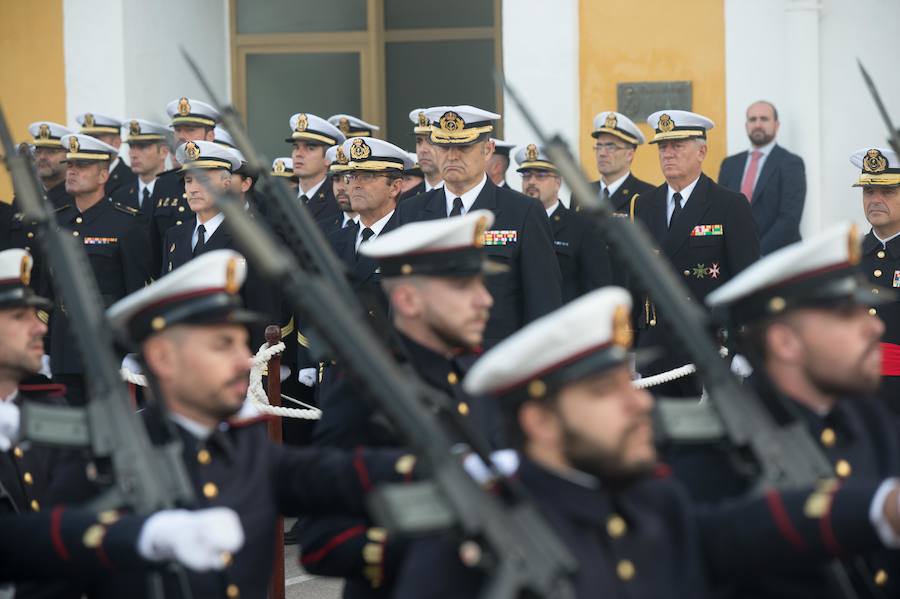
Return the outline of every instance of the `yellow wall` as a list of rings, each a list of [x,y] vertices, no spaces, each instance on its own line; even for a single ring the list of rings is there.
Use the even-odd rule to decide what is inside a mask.
[[[16,143],[28,140],[27,125],[35,120],[49,120],[66,124],[66,111],[62,0],[0,0],[0,102]],[[11,201],[12,189],[6,169],[0,167],[0,200]]]
[[[703,170],[714,179],[726,151],[725,112],[724,0],[691,0],[684,2],[665,0],[580,0],[580,126],[583,133],[579,148],[583,166],[593,179],[598,177],[591,147],[593,140],[587,133],[592,130],[593,116],[602,111],[616,108],[616,91],[618,82],[687,80],[693,83],[693,111],[710,117],[717,125],[709,135],[709,151]],[[632,170],[637,177],[658,184],[663,182],[655,146],[644,145],[637,150]],[[645,123],[638,123],[649,140],[653,131]]]

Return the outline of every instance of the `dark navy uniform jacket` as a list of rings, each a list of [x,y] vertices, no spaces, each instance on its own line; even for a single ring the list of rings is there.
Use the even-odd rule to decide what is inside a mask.
[[[539,201],[507,188],[496,187],[488,178],[470,210],[489,209],[495,214],[495,222],[485,236],[484,251],[490,259],[510,267],[507,272],[486,277],[485,284],[494,301],[485,335],[484,346],[490,348],[530,322],[560,307],[562,303],[561,274],[554,250],[552,232],[545,210]],[[406,200],[398,204],[395,215],[399,226],[412,222],[445,218],[448,214],[445,191],[442,187]]]
[[[248,265],[246,282],[239,291],[246,308],[269,316],[268,324],[279,324],[282,318],[280,288],[261,277],[252,265]],[[193,213],[189,213],[191,217],[167,231],[163,241],[164,247],[163,258],[164,268],[161,277],[193,259],[192,237],[196,223]],[[200,254],[220,249],[238,249],[229,229],[227,217],[206,240]],[[265,340],[264,336],[265,324],[251,327],[251,348],[254,353]]]
[[[346,578],[344,597],[348,599],[389,597],[392,585],[406,555],[407,541],[396,537],[373,525],[369,519],[345,515],[335,516],[304,517],[299,526],[299,541],[302,548],[301,563],[308,572],[319,575]],[[323,413],[314,433],[313,442],[317,445],[349,449],[357,447],[400,447],[407,443],[389,420],[353,381],[339,370],[338,378],[332,390],[323,396],[320,403]],[[396,334],[402,348],[397,349],[398,359],[409,364],[428,385],[447,394],[453,404],[450,408],[464,415],[477,431],[489,437],[494,436],[500,427],[499,420],[482,400],[474,400],[462,391],[460,384],[465,374],[463,360],[450,359],[415,342],[401,333]]]
[[[194,597],[225,597],[229,586],[234,585],[242,598],[265,599],[273,562],[276,519],[280,515],[291,517],[311,513],[364,514],[366,493],[378,482],[401,482],[413,476],[409,468],[399,468],[400,463],[409,463],[412,456],[396,450],[345,452],[315,448],[293,448],[272,443],[269,439],[264,417],[223,425],[206,439],[197,438],[180,425],[176,425],[183,447],[183,458],[196,495],[196,508],[224,506],[236,510],[245,533],[244,547],[233,556],[233,564],[222,573],[187,572]],[[99,597],[144,597],[144,582],[132,576],[116,576],[99,583],[91,595]],[[78,497],[84,497],[91,485],[74,471],[84,467],[70,469],[63,488]],[[166,597],[177,596],[174,579],[166,576]]]
[[[760,579],[779,568],[786,572],[817,566],[828,560],[835,550],[857,551],[879,545],[878,537],[868,520],[868,509],[879,483],[867,479],[840,488],[804,489],[783,493],[773,492],[762,498],[744,497],[712,508],[699,508],[689,500],[681,484],[670,478],[655,478],[636,483],[617,493],[570,479],[547,470],[526,459],[517,474],[546,519],[581,564],[573,581],[578,598],[702,598],[712,596],[710,580]],[[447,539],[428,539],[412,547],[395,595],[399,598],[474,598],[485,581],[482,573],[466,569],[458,560],[457,544]],[[801,597],[827,597],[809,586]],[[748,594],[754,597],[781,597],[776,593]]]
[[[760,255],[759,243],[748,203],[744,196],[721,187],[702,173],[680,215],[669,230],[667,219],[667,184],[663,184],[651,193],[640,196],[635,204],[635,218],[645,226],[658,246],[660,252],[687,286],[690,299],[702,306],[706,296],[758,259]],[[632,291],[635,301],[635,317],[639,347],[662,346],[668,350],[665,357],[648,366],[643,374],[648,375],[679,367],[691,361],[649,296],[635,285]]]
[[[151,280],[149,244],[147,238],[146,228],[135,211],[114,203],[108,198],[100,201],[82,214],[72,202],[56,210],[57,222],[62,229],[82,243],[105,306],[109,306],[125,296],[144,287]],[[76,343],[70,334],[68,317],[64,303],[58,303],[52,313],[49,321],[51,369],[54,375],[83,373],[82,362]],[[52,295],[52,288],[48,288],[47,293]]]
[[[792,517],[789,495],[770,490],[763,495],[765,500],[750,523],[758,527],[775,525],[769,551],[782,557],[757,570],[749,569],[716,580],[729,592],[728,597],[776,597],[781,598],[830,597],[820,565],[806,560],[813,554],[844,556],[863,550],[865,560],[846,560],[854,585],[861,597],[896,597],[900,591],[895,574],[900,566],[899,552],[882,549],[867,521],[853,525],[847,523],[868,512],[872,493],[857,488],[900,474],[900,446],[895,422],[884,407],[875,401],[860,397],[843,397],[828,415],[822,416],[786,398],[777,399],[771,393],[763,398],[765,402],[787,401],[835,468],[835,480],[822,485],[818,493],[808,494],[810,498],[799,497],[799,517]],[[746,477],[738,473],[725,442],[718,444],[683,445],[671,448],[668,458],[676,477],[684,483],[692,496],[703,509],[721,512],[731,501],[751,491],[755,482],[752,469]],[[710,552],[715,556],[727,550],[730,541],[723,538],[710,545],[719,549]],[[730,543],[746,542],[747,532]]]
[[[877,307],[877,315],[884,323],[885,329],[882,339],[883,362],[881,387],[879,394],[894,414],[900,413],[900,294],[895,301]],[[900,238],[894,238],[883,245],[870,231],[863,239],[860,269],[875,290],[891,290],[887,293],[900,293]]]
[[[562,299],[565,304],[587,292],[612,283],[612,276],[608,248],[598,229],[577,211],[567,208],[560,201],[550,218],[554,241],[554,247],[562,276]]]

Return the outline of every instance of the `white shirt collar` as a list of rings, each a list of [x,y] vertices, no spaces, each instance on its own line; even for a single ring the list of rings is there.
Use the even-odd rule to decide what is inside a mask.
[[[682,197],[682,208],[686,204],[698,182],[700,177],[699,177],[679,192]],[[667,203],[671,206],[673,206],[673,197],[676,192],[671,186],[667,186]]]
[[[143,196],[143,192],[145,188],[149,190],[149,196],[152,197],[154,191],[157,178],[153,178],[149,183],[145,183],[138,177],[138,203],[142,208]]]
[[[304,191],[302,187],[302,181],[298,187],[298,199],[304,195],[311,200],[315,195],[319,189],[326,180],[328,176],[326,176],[308,190]]]
[[[427,179],[424,179],[425,189],[426,192],[435,189],[439,188],[443,186],[443,181],[439,181],[438,183],[434,185],[430,185]]]
[[[558,199],[551,207],[546,209],[546,211],[548,218],[552,216],[559,206],[560,203]]]
[[[205,229],[205,239],[207,243],[221,223],[226,219],[224,213],[220,212],[204,223],[202,223]],[[194,230],[192,238],[192,246],[196,244],[198,237],[197,231],[200,224],[199,217],[196,217]]]
[[[630,175],[630,171],[625,173],[625,175],[609,184],[605,184],[601,179],[600,183],[601,189],[601,193],[604,188],[609,190],[609,194],[610,196],[614,195],[619,188]]]
[[[357,215],[353,217],[348,216],[348,213],[344,212],[345,213],[342,213],[343,218],[342,223],[342,228],[346,227],[347,226],[349,222],[358,222],[359,218],[359,216]]]
[[[463,208],[462,215],[467,214],[485,185],[486,185],[488,179],[486,174],[484,174],[481,182],[460,196],[453,195],[446,187],[444,187],[447,210],[445,214],[449,215],[453,207],[453,202],[456,197],[460,197],[463,204]]]
[[[872,235],[881,243],[883,247],[886,247],[886,244],[899,236],[900,236],[900,232],[894,234],[885,239],[881,239],[872,229]]]
[[[773,140],[767,144],[759,148],[752,146],[747,153],[752,154],[755,150],[761,153],[763,157],[767,157],[772,150],[776,144],[776,140]]]
[[[370,238],[370,240],[377,237],[395,212],[393,210],[367,228],[371,229],[375,233]],[[360,225],[357,233],[356,242],[356,247],[357,251],[362,241],[362,233],[365,228],[362,222],[357,220],[358,224]]]
[[[170,412],[169,414],[169,418],[186,430],[193,436],[202,440],[208,439],[215,429],[213,428],[197,422],[181,414]]]
[[[117,153],[116,157],[111,163],[109,167],[109,173],[111,174],[118,165],[120,161],[120,157]]]

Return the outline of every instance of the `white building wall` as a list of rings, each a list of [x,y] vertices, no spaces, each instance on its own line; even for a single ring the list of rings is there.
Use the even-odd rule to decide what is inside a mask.
[[[896,0],[820,0],[725,0],[726,50],[726,93],[729,153],[739,152],[748,146],[744,125],[746,107],[755,100],[768,99],[778,107],[781,121],[780,144],[804,157],[815,195],[808,195],[802,230],[805,235],[839,220],[849,219],[865,226],[859,191],[849,187],[857,173],[847,160],[850,153],[864,146],[885,145],[886,131],[856,66],[857,57],[861,59],[874,79],[895,121],[900,118],[900,80],[896,76],[895,58],[900,52],[900,38],[895,31],[900,19],[900,3]],[[811,74],[796,70],[808,63],[797,53],[803,49],[815,52],[817,73]],[[803,14],[818,13],[817,31],[811,32]],[[818,92],[811,96],[811,85],[818,86]],[[811,163],[810,154],[819,158]],[[803,151],[812,142],[816,146]]]
[[[503,0],[503,65],[506,78],[549,134],[559,133],[576,153],[579,133],[579,0]],[[507,94],[504,98],[504,136],[506,141],[521,145],[538,141],[536,137]],[[506,179],[513,189],[520,189],[521,182],[513,160]],[[562,197],[568,202],[569,193],[563,190]]]
[[[230,48],[228,36],[228,0],[192,0],[188,2],[168,0],[64,0],[64,36],[68,123],[74,127],[76,115],[87,110],[124,119],[135,117],[166,123],[165,105],[170,101],[185,96],[208,100],[179,52],[183,45],[204,71],[220,101],[230,101]]]

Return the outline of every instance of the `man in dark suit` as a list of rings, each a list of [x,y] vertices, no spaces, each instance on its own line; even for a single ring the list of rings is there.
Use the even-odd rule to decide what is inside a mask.
[[[154,220],[156,206],[152,198],[160,175],[165,171],[166,160],[169,155],[170,133],[165,126],[140,119],[130,119],[124,126],[127,130],[126,142],[128,143],[131,168],[137,177],[132,183],[121,186],[113,195],[114,201],[138,211],[146,222],[151,245],[151,255],[153,260],[152,271],[155,276],[161,269],[160,258],[162,251],[162,237],[155,233]]]
[[[733,191],[741,192],[750,203],[760,242],[760,248],[763,255],[801,239],[799,228],[806,194],[805,168],[802,158],[776,144],[775,138],[779,128],[778,114],[775,106],[766,101],[759,101],[751,105],[747,110],[746,130],[751,143],[751,149],[725,158],[721,164],[718,180],[719,184]]]
[[[164,270],[159,274],[162,276],[180,267],[201,254],[218,249],[233,248],[235,244],[224,215],[216,205],[214,193],[230,190],[240,193],[235,187],[233,173],[242,167],[239,154],[228,148],[215,142],[197,141],[184,143],[176,152],[176,159],[182,166],[188,200],[193,217],[167,231],[163,244],[163,258]],[[248,284],[243,287],[242,294],[245,304],[254,310],[268,317],[269,321],[252,328],[250,341],[254,352],[263,342],[265,325],[279,321],[281,317],[280,294],[277,287],[265,281],[251,268],[248,272]]]
[[[299,179],[298,199],[307,206],[313,219],[319,223],[324,232],[328,232],[335,219],[341,212],[332,192],[331,186],[327,184],[328,164],[325,158],[326,150],[330,147],[342,143],[346,138],[340,130],[326,120],[312,114],[298,113],[290,117],[291,136],[285,139],[292,147],[293,173]]]
[[[594,183],[600,197],[609,201],[615,213],[624,216],[630,216],[632,202],[639,195],[650,192],[654,186],[635,177],[630,171],[637,147],[645,142],[644,135],[633,121],[623,114],[612,111],[604,111],[595,116],[591,136],[596,140],[593,147],[595,152],[596,165],[601,177]]]
[[[561,180],[558,171],[540,146],[529,144],[515,151],[515,160],[522,178],[522,189],[524,194],[539,200],[544,207],[550,220],[554,238],[554,245],[562,276],[562,300],[566,303],[596,288],[610,284],[612,277],[608,250],[598,229],[579,212],[566,207],[559,198]]]
[[[106,195],[104,185],[109,175],[109,166],[116,154],[115,148],[89,136],[81,134],[71,134],[63,137],[61,141],[68,149],[66,156],[67,165],[66,188],[73,198],[73,202],[56,209],[55,214],[58,225],[82,244],[104,303],[108,306],[133,291],[144,287],[152,278],[147,231],[136,210],[115,203]],[[78,351],[78,345],[73,338],[66,309],[62,306],[50,314],[50,359],[54,382],[66,385],[68,402],[78,404],[86,401],[84,378],[83,358]],[[52,293],[52,288],[48,288],[45,293]]]
[[[713,127],[712,121],[701,115],[684,111],[672,110],[653,113],[647,122],[657,130],[651,143],[658,144],[660,164],[666,183],[638,199],[635,206],[635,218],[647,228],[660,250],[687,286],[692,300],[702,303],[708,294],[729,280],[759,257],[759,245],[749,206],[745,198],[718,185],[702,172],[702,164],[707,152],[706,140],[707,130]],[[667,349],[666,355],[649,365],[641,374],[652,375],[678,367],[690,362],[681,343],[674,338],[670,326],[657,312],[653,300],[640,290],[633,290],[636,298],[640,298],[635,314],[639,347],[661,346]],[[686,377],[656,388],[662,395],[683,396],[699,395],[699,385],[695,377]]]
[[[429,387],[442,391],[453,401],[449,409],[457,412],[475,427],[490,435],[491,423],[483,404],[464,393],[459,384],[466,370],[459,357],[480,347],[491,301],[482,280],[495,269],[486,261],[476,239],[493,216],[489,211],[474,211],[466,216],[423,223],[414,223],[385,234],[360,246],[360,252],[377,260],[384,278],[381,282],[391,302],[391,346],[399,361],[409,365]],[[312,574],[345,577],[344,599],[391,597],[395,575],[401,568],[409,541],[375,526],[369,519],[340,514],[303,519],[298,526],[302,565]],[[408,443],[397,431],[390,419],[367,398],[367,391],[345,376],[322,401],[323,416],[316,426],[314,444],[349,449],[360,447],[403,447]]]
[[[882,363],[882,378],[879,395],[894,413],[900,413],[900,300],[892,295],[900,286],[900,159],[894,151],[888,148],[870,148],[860,149],[850,157],[850,161],[861,172],[854,186],[861,187],[864,212],[871,229],[863,240],[860,268],[873,287],[891,296],[894,300],[877,307],[877,314],[886,326],[881,341],[883,358]]]
[[[490,257],[509,266],[508,272],[492,277],[487,283],[494,302],[485,337],[485,347],[492,347],[529,322],[559,307],[562,303],[561,276],[553,245],[552,231],[544,208],[539,201],[507,188],[499,188],[489,181],[485,173],[485,167],[493,152],[493,144],[489,136],[499,115],[469,106],[432,108],[425,112],[425,117],[431,124],[430,139],[445,186],[401,202],[397,210],[398,224],[464,214],[473,209],[490,209],[496,217],[491,230],[485,232],[484,243]]]
[[[107,196],[111,196],[121,187],[133,184],[136,180],[136,176],[129,167],[122,160],[118,154],[122,141],[120,132],[122,125],[120,120],[100,114],[87,112],[77,116],[76,120],[80,126],[79,132],[93,137],[115,148],[117,153],[110,168],[110,176],[105,186]]]
[[[423,181],[418,185],[407,191],[401,196],[400,201],[413,197],[421,193],[425,193],[443,185],[442,175],[435,159],[435,151],[432,146],[430,138],[431,124],[425,114],[426,108],[415,109],[409,113],[409,118],[413,125],[413,131],[416,141],[416,161],[419,165],[423,175]]]

